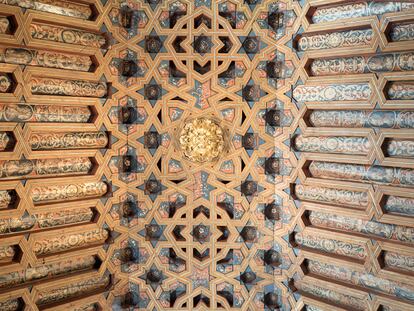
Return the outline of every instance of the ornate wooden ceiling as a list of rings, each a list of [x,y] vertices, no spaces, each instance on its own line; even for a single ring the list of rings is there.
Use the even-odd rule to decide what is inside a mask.
[[[0,310],[351,310],[412,310],[414,301],[414,194],[410,192],[414,186],[414,2],[405,1],[339,1],[335,0],[291,1],[257,0],[222,1],[202,0],[127,0],[0,0]]]

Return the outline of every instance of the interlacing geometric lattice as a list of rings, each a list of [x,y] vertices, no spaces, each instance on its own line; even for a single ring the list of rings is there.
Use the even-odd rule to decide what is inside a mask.
[[[414,267],[413,232],[414,196],[409,191],[414,185],[413,157],[414,99],[414,3],[406,1],[382,1],[168,0],[123,1],[91,0],[0,0],[0,281],[0,310],[276,310],[411,310],[414,299],[413,275]]]

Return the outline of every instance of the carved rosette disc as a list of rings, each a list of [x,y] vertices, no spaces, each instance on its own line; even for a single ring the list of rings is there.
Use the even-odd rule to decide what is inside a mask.
[[[224,150],[225,148],[225,142],[223,130],[216,121],[206,118],[197,118],[187,121],[184,125],[179,135],[179,144],[186,158],[194,162],[201,163],[211,162],[217,159]]]

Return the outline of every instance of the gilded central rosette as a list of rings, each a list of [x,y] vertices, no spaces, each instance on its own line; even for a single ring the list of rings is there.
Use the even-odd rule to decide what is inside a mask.
[[[216,160],[223,151],[225,146],[224,132],[217,122],[211,119],[205,118],[196,118],[185,123],[179,135],[179,140],[180,146],[185,156],[191,161],[201,163],[210,162]]]

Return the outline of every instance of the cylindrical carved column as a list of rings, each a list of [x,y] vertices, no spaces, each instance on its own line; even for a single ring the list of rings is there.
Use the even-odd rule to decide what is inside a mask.
[[[295,242],[300,246],[315,249],[320,251],[334,254],[354,258],[359,260],[363,260],[367,257],[365,249],[362,245],[355,243],[346,242],[336,239],[329,238],[313,234],[309,234],[302,232],[294,234],[294,238]]]
[[[6,48],[4,49],[0,49],[0,62],[23,65],[37,66],[49,68],[67,69],[68,70],[89,71],[93,63],[89,56],[71,54],[44,50],[38,50],[19,48]]]
[[[2,0],[1,3],[20,7],[24,9],[30,9],[45,12],[76,18],[87,20],[92,16],[92,10],[88,5],[79,3],[59,0],[32,0],[26,1],[6,0]]]
[[[380,15],[381,14],[411,10],[414,8],[414,3],[402,1],[386,2],[379,2],[374,5],[370,5],[371,1],[367,2],[360,2],[338,3],[334,5],[329,5],[319,6],[309,12],[312,12],[311,19],[314,24],[333,22],[337,22],[345,19],[363,17]]]
[[[109,235],[108,231],[104,229],[93,229],[95,230],[88,231],[81,233],[73,233],[51,237],[36,237],[33,248],[34,253],[38,256],[48,255],[64,251],[66,251],[82,247],[91,247],[103,244]]]
[[[108,143],[108,138],[106,132],[60,132],[56,133],[34,133],[30,136],[29,141],[32,150],[51,150],[84,149],[94,149],[105,148]]]
[[[89,270],[93,269],[96,262],[95,256],[88,256],[81,258],[73,258],[69,260],[59,262],[50,264],[43,264],[35,267],[0,275],[0,288],[9,288],[20,285],[24,283],[43,280],[52,278],[60,275],[67,274],[74,272],[79,272],[85,270]]]
[[[44,78],[36,77],[31,79],[30,84],[32,93],[39,95],[60,95],[69,96],[90,97],[94,97],[99,98],[104,97],[107,93],[107,87],[106,83],[102,82],[93,82],[81,80],[68,80],[49,78]]]
[[[387,90],[388,98],[391,100],[413,100],[414,98],[414,81],[397,81],[387,84]]]
[[[66,43],[71,44],[87,46],[98,48],[102,47],[106,44],[106,40],[103,35],[80,30],[73,29],[65,27],[61,27],[53,25],[49,25],[37,23],[32,23],[30,26],[30,35],[35,39],[46,40],[54,42]]]
[[[31,195],[32,199],[35,204],[42,204],[56,201],[60,201],[82,199],[93,198],[100,197],[106,194],[108,190],[107,184],[103,182],[87,182],[83,183],[60,184],[48,186],[36,186],[31,189]]]
[[[353,30],[314,34],[310,35],[306,34],[299,38],[297,44],[298,51],[319,50],[329,49],[336,48],[348,48],[365,46],[369,46],[372,44],[374,37],[374,33],[372,29],[357,29]]]
[[[305,201],[319,202],[329,204],[350,206],[356,208],[365,209],[368,205],[368,196],[367,192],[354,191],[332,188],[323,187],[319,186],[303,185],[295,185],[294,192],[298,199]]]
[[[411,158],[414,157],[414,140],[396,139],[391,139],[386,142],[385,156],[392,157]]]
[[[13,84],[13,82],[9,75],[8,75],[4,73],[0,73],[0,93],[8,93],[11,91]]]
[[[389,184],[405,186],[414,186],[414,170],[406,168],[390,167],[376,166],[378,165],[371,166],[354,164],[338,163],[332,162],[312,161],[309,167],[309,171],[312,177],[325,179],[344,180],[375,183],[380,184]]]
[[[98,311],[99,309],[99,308],[96,303],[89,303],[89,304],[78,307],[77,307],[71,311]]]
[[[332,302],[339,305],[345,306],[354,310],[366,310],[366,301],[360,298],[354,296],[348,293],[345,294],[339,291],[336,291],[320,286],[322,284],[315,284],[315,282],[311,282],[303,280],[299,282],[295,281],[294,286],[300,291],[318,298]]]
[[[308,272],[318,275],[339,281],[363,287],[372,290],[381,292],[405,300],[414,301],[414,287],[408,284],[389,280],[375,276],[369,273],[355,271],[346,267],[333,264],[329,264],[314,260],[308,260],[307,265]]]
[[[390,195],[386,197],[383,207],[384,210],[389,213],[394,213],[406,215],[410,216],[414,216],[414,198],[410,198],[395,196]]]
[[[297,135],[294,140],[294,146],[296,150],[303,152],[330,153],[349,154],[366,155],[370,151],[371,145],[368,138],[364,137],[338,136],[309,136]]]
[[[11,192],[7,190],[1,190],[0,193],[0,209],[7,208],[10,206],[10,205],[14,200],[13,196]]]
[[[320,212],[314,211],[309,212],[309,220],[312,226],[334,229],[349,232],[354,232],[374,236],[378,238],[386,239],[408,243],[414,243],[414,228],[408,227],[363,220],[355,218],[348,217]]]
[[[9,246],[0,246],[0,263],[10,263],[13,259],[16,253],[15,247],[7,245]]]
[[[89,173],[92,167],[92,163],[90,159],[85,157],[80,158],[46,159],[26,160],[28,159],[19,160],[12,160],[0,161],[0,178],[3,179],[14,178],[12,179],[47,177],[51,176],[80,175],[85,175]]]
[[[414,111],[376,111],[354,110],[312,110],[309,116],[310,124],[314,127],[332,127],[355,128],[390,128],[394,129],[407,128],[414,128]]]
[[[49,212],[37,213],[33,215],[22,216],[21,218],[10,218],[0,219],[0,234],[5,234],[12,233],[30,231],[28,230],[42,229],[60,226],[78,223],[83,223],[90,222],[94,215],[92,209],[87,207],[88,208],[79,208]]]
[[[383,257],[384,263],[386,267],[410,272],[414,272],[414,257],[405,255],[399,254],[395,252],[386,251]]]
[[[374,72],[379,73],[383,72],[404,71],[410,71],[414,69],[414,65],[413,61],[414,56],[414,52],[406,52],[404,53],[382,54],[367,56],[362,56],[340,57],[316,59],[312,60],[310,67],[310,73],[314,76],[329,76],[333,75],[356,74],[369,73]]]
[[[37,224],[40,229],[53,227],[72,224],[77,223],[84,223],[91,222],[94,215],[94,213],[92,209],[88,207],[84,208],[79,208],[64,210],[60,210],[52,212],[48,212],[38,213],[34,214],[35,218],[36,218]]]
[[[344,101],[365,101],[370,99],[371,93],[371,86],[367,83],[356,83],[352,84],[331,84],[323,85],[325,84],[311,85],[297,85],[293,91],[293,97],[296,101],[301,102],[321,102]]]
[[[69,283],[71,284],[61,285],[60,287],[49,289],[44,289],[40,290],[36,304],[40,305],[52,303],[78,296],[87,294],[87,293],[105,289],[110,284],[111,278],[108,274],[103,276],[92,277],[82,280]]]
[[[4,151],[9,147],[11,142],[11,138],[8,132],[0,132],[0,151]]]
[[[5,17],[0,17],[0,34],[8,34],[10,30],[10,21]]]
[[[20,302],[19,299],[11,299],[4,301],[0,302],[0,310],[5,311],[16,311],[21,310],[22,307]]]
[[[395,42],[406,41],[410,41],[414,40],[414,23],[409,23],[407,24],[404,23],[400,24],[395,24],[391,26],[391,30],[389,34],[391,42]]]
[[[68,123],[74,122],[75,123],[87,123],[90,119],[92,115],[91,111],[89,107],[77,106],[49,105],[12,104],[4,104],[0,103],[0,122],[45,122]]]
[[[25,217],[17,218],[9,218],[1,219],[0,222],[0,234],[14,233],[17,232],[24,231],[32,229],[35,225],[36,224],[36,220],[34,216],[23,216]]]

